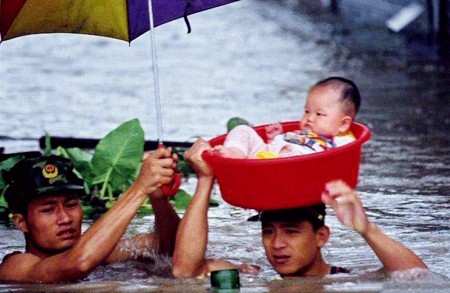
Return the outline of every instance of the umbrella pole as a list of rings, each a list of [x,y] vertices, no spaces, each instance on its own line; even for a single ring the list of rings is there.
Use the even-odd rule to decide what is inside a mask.
[[[163,129],[162,122],[160,94],[159,77],[157,62],[156,41],[154,31],[154,22],[153,13],[152,0],[149,0],[148,3],[149,12],[150,32],[151,45],[152,57],[154,88],[156,115],[157,135],[159,144],[162,145],[163,141]]]
[[[158,147],[164,147],[163,142],[163,131],[161,109],[160,95],[159,78],[158,68],[157,64],[156,43],[154,31],[154,24],[153,13],[152,0],[148,0],[149,12],[150,31],[152,54],[153,71],[154,85],[155,94],[156,116],[157,127],[158,143]],[[161,187],[162,193],[167,196],[171,197],[175,195],[178,191],[182,182],[182,176],[177,167],[175,173],[171,182],[162,186]]]

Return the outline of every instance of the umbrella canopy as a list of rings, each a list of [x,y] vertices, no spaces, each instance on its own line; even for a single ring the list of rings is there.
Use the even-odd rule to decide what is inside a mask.
[[[150,29],[173,20],[184,17],[190,32],[190,26],[186,16],[198,12],[238,1],[239,0],[0,0],[0,42],[26,35],[48,33],[75,33],[101,36],[124,40],[130,42]],[[154,33],[154,29],[150,30],[152,50],[153,71],[155,95],[156,116],[158,139],[162,142],[162,126],[158,71]]]
[[[3,41],[26,35],[45,33],[76,33],[103,36],[123,40],[130,42],[150,29],[149,12],[149,0],[0,0],[0,30],[2,42]],[[230,3],[239,0],[152,0],[154,27],[182,17],[186,20],[188,15]]]
[[[103,36],[123,40],[130,42],[151,28],[152,52],[155,92],[156,117],[159,145],[163,147],[162,130],[162,122],[156,52],[153,28],[157,26],[178,18],[184,17],[190,32],[190,26],[187,20],[187,15],[237,1],[238,0],[0,0],[0,27],[1,41],[7,40],[26,35],[45,33],[74,33]],[[179,173],[174,176],[173,184],[163,186],[163,192],[167,195],[175,195],[181,183],[181,177]]]

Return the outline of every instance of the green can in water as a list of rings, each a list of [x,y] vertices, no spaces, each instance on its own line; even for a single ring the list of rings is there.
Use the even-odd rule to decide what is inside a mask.
[[[239,292],[240,284],[239,273],[237,269],[231,269],[227,270],[223,270],[215,271],[211,272],[211,292],[230,293]]]

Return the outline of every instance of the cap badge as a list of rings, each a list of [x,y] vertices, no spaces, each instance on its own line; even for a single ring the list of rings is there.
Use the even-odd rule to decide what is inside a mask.
[[[55,165],[51,164],[46,164],[42,170],[42,173],[44,177],[48,179],[52,178],[56,178],[54,177],[58,176],[58,169]]]

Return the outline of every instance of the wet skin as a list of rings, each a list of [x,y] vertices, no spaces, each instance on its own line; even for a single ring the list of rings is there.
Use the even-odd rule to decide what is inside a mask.
[[[34,199],[28,205],[28,214],[24,219],[21,229],[25,234],[28,240],[27,251],[41,257],[52,255],[69,249],[79,240],[81,233],[81,228],[83,216],[81,205],[77,196],[68,194],[70,195],[46,196]]]
[[[323,227],[314,233],[311,223],[304,221],[295,223],[283,222],[262,222],[262,233],[263,243],[267,257],[274,270],[283,276],[309,276],[327,274],[329,270],[329,266],[323,262],[320,249],[326,242],[328,238],[327,234],[322,232],[328,232],[328,227]]]
[[[335,136],[341,133],[344,133],[348,130],[349,124],[345,123],[345,117],[351,118],[343,113],[343,108],[342,103],[340,100],[340,92],[331,86],[320,86],[311,90],[306,100],[304,113],[300,121],[302,129],[309,129],[316,133],[329,137]]]

